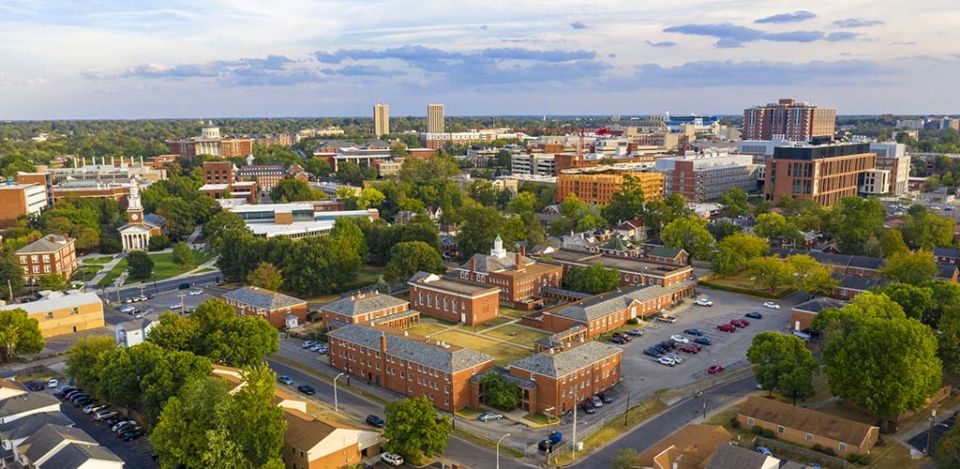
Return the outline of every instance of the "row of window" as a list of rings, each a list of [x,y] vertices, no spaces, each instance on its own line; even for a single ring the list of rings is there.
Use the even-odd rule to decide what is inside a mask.
[[[813,443],[815,438],[813,434],[807,432],[804,437],[805,441]],[[846,452],[847,448],[846,444],[839,441],[838,448],[841,453]],[[785,433],[785,427],[778,425],[777,428],[777,433],[781,435]],[[751,426],[755,425],[755,419],[751,417],[747,417],[747,424]]]

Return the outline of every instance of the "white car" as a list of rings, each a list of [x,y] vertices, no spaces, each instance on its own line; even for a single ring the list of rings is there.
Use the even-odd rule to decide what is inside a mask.
[[[683,358],[676,354],[671,354],[664,356],[672,360],[677,364],[680,364],[684,362]]]
[[[192,290],[189,292],[189,296],[198,296],[202,294],[203,293],[202,290],[196,289],[198,290]]]
[[[49,388],[56,388],[59,384],[57,379],[53,378],[49,380],[48,379],[47,386]]]
[[[119,311],[122,313],[130,314],[131,313],[136,309],[134,306],[130,305],[125,305],[121,307],[120,306]]]
[[[178,310],[183,308],[183,304],[181,303],[177,303],[175,304],[171,304],[169,307],[170,310]]]
[[[677,343],[684,344],[685,344],[689,343],[689,339],[682,335],[673,335],[672,337],[671,335],[671,340]]]
[[[657,361],[662,365],[668,366],[672,367],[676,365],[676,362],[672,359],[666,356],[662,356],[664,357],[660,357]]]
[[[111,417],[118,415],[116,411],[105,409],[100,411],[99,411],[94,414],[94,419],[97,421],[105,420]]]
[[[392,466],[399,466],[403,464],[403,457],[397,454],[386,452],[380,454],[381,461]]]
[[[772,302],[765,302],[761,305],[766,308],[773,309],[780,309],[780,305]]]
[[[713,306],[714,303],[710,300],[706,298],[700,298],[695,301],[695,305],[696,304],[700,306],[708,307]]]

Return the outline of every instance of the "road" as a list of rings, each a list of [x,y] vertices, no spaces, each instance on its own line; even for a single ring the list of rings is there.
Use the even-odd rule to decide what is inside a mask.
[[[150,283],[142,283],[143,293],[149,295],[164,292],[178,290],[180,285],[188,282],[191,286],[215,284],[222,280],[223,276],[219,271],[214,271],[193,276]],[[120,299],[125,299],[141,295],[141,285],[122,286],[119,290]],[[104,290],[103,298],[109,297],[110,301],[117,301],[117,289],[112,288]]]

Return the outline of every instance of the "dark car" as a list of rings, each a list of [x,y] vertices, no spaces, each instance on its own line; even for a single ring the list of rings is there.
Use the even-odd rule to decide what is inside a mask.
[[[377,428],[383,428],[385,425],[385,421],[378,416],[374,415],[368,415],[365,420],[367,424]]]
[[[309,385],[303,384],[299,386],[298,386],[297,390],[302,393],[309,396],[316,394],[316,390],[311,386]]]
[[[755,312],[749,312],[745,314],[745,317],[758,320],[763,318],[763,315],[759,312],[753,311]]]
[[[721,324],[717,326],[717,329],[724,332],[733,333],[737,330],[736,326],[729,324]]]
[[[631,336],[624,333],[618,332],[617,332],[613,334],[613,337],[618,337],[628,342],[632,340]]]
[[[596,413],[596,409],[594,405],[588,400],[583,402],[580,407],[587,414],[592,414]]]
[[[598,395],[603,403],[612,403],[614,399],[611,395],[602,392],[598,394]]]
[[[82,407],[92,403],[96,401],[91,397],[85,397],[74,401],[74,406],[77,407]]]
[[[189,282],[184,282],[186,283],[181,283],[178,285],[178,289],[181,290],[183,290],[191,288],[191,286]]]
[[[703,345],[707,346],[712,345],[712,341],[708,338],[704,337],[698,337],[693,340],[694,343],[699,345]]]
[[[685,329],[684,332],[685,334],[698,337],[703,335],[703,332],[696,328]]]
[[[626,335],[627,334],[631,336],[642,336],[643,334],[643,330],[641,329],[631,329],[626,331]]]
[[[622,338],[623,337],[618,336],[614,336],[610,339],[610,343],[615,344],[617,344],[621,345],[626,344],[627,341]]]
[[[543,453],[552,452],[554,444],[550,439],[546,439],[538,442],[538,452]]]
[[[659,345],[664,348],[668,350],[672,350],[676,347],[676,343],[672,341],[668,340],[669,341],[664,341],[658,344]]]
[[[655,358],[659,358],[663,354],[659,350],[653,347],[652,347],[645,349],[643,352],[644,354]]]
[[[130,441],[134,440],[138,438],[144,434],[144,430],[140,427],[136,427],[126,431],[119,437],[124,441]]]

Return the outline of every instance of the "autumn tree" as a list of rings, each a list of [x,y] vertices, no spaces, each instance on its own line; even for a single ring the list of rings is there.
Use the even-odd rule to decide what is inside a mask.
[[[250,273],[247,278],[247,283],[264,289],[276,291],[281,287],[283,281],[282,272],[272,264],[265,261],[258,264],[257,268]]]

